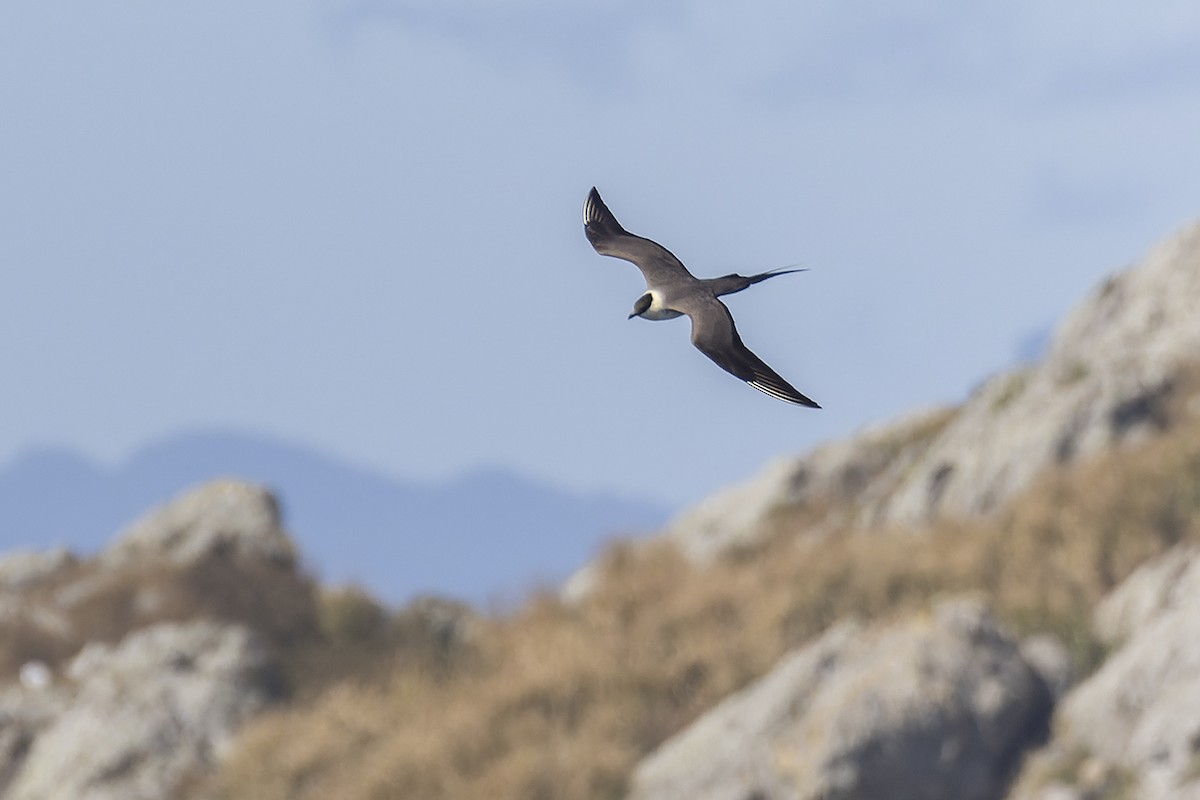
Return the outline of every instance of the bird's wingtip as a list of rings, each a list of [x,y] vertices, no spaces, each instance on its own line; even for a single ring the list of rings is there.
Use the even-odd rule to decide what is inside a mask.
[[[584,223],[589,232],[589,236],[603,234],[610,235],[622,232],[621,227],[603,201],[597,189],[593,185],[585,202],[583,211]]]
[[[795,391],[795,397],[791,400],[796,404],[805,407],[816,409],[821,409],[822,407],[816,402],[799,391]]]
[[[793,405],[821,409],[820,405],[775,376],[756,376],[747,380],[746,383],[756,389],[768,395]]]

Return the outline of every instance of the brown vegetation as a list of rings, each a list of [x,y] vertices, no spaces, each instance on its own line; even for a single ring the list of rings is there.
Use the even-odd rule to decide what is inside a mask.
[[[132,630],[159,622],[204,618],[242,622],[266,637],[268,643],[287,650],[313,638],[317,632],[312,582],[287,566],[260,561],[235,562],[220,553],[187,564],[177,565],[160,561],[137,561],[121,566],[109,566],[97,560],[78,561],[21,593],[18,612],[0,619],[0,674],[13,675],[26,661],[39,660],[55,668],[89,642],[116,642]]]
[[[614,546],[607,554],[596,590],[578,606],[540,595],[510,617],[476,620],[469,631],[441,637],[413,610],[390,618],[364,597],[323,599],[324,640],[379,668],[357,670],[371,679],[347,682],[251,723],[232,758],[201,792],[205,797],[264,800],[291,798],[618,798],[636,761],[723,697],[766,671],[781,654],[843,618],[880,619],[927,605],[936,596],[967,592],[983,595],[1017,632],[1051,631],[1067,641],[1079,667],[1087,671],[1103,656],[1086,623],[1097,599],[1143,560],[1180,540],[1200,538],[1200,423],[1188,422],[1146,445],[1118,450],[1077,468],[1050,474],[1006,512],[984,521],[942,522],[925,531],[809,531],[809,510],[781,516],[773,538],[705,569],[694,568],[665,543]]]

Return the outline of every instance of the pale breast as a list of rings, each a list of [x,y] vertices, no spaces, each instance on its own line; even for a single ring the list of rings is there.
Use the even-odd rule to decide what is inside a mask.
[[[657,290],[651,290],[649,293],[651,297],[651,305],[641,316],[646,319],[658,321],[661,320],[671,319],[682,316],[682,312],[669,308],[664,305],[662,295]]]
[[[668,309],[654,309],[653,306],[640,316],[649,320],[663,320],[670,319],[682,316],[681,312]]]

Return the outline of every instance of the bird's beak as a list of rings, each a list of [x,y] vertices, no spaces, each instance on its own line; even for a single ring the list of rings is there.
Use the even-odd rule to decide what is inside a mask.
[[[630,313],[632,314],[628,315],[627,319],[631,319],[639,315],[635,313]]]

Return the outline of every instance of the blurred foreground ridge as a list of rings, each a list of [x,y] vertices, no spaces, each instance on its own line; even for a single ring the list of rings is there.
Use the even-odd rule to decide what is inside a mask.
[[[93,559],[58,551],[0,556],[0,795],[6,798],[250,800],[424,798],[738,799],[1065,800],[1200,798],[1200,313],[1200,226],[1192,226],[1098,288],[1062,323],[1042,361],[988,380],[960,407],[922,411],[769,466],[760,476],[681,513],[656,540],[615,544],[555,593],[537,594],[511,614],[487,616],[432,597],[392,611],[359,589],[322,587],[296,567],[300,559],[267,490],[230,479],[201,485],[135,522]]]

